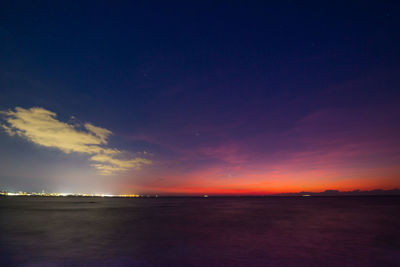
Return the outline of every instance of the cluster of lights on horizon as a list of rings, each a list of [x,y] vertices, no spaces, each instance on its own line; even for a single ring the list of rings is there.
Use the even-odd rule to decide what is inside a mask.
[[[0,196],[31,196],[52,197],[67,197],[71,196],[78,197],[121,197],[126,198],[139,197],[143,197],[143,195],[131,194],[121,194],[117,195],[111,194],[98,194],[78,193],[62,193],[54,192],[50,193],[41,191],[43,192],[39,193],[35,192],[26,192],[20,191],[16,192],[0,191]]]

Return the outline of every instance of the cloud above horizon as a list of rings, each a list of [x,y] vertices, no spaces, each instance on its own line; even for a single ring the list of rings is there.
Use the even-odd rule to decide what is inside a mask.
[[[108,147],[108,137],[113,134],[111,131],[94,125],[90,123],[86,123],[82,125],[75,123],[67,123],[60,121],[56,118],[58,114],[40,107],[35,107],[28,109],[17,107],[14,110],[0,111],[0,113],[4,118],[5,122],[0,126],[11,136],[17,135],[41,146],[56,148],[68,154],[73,152],[91,155],[89,160],[93,162],[92,166],[98,170],[102,175],[109,175],[121,171],[125,171],[129,169],[140,169],[143,164],[151,164],[150,160],[140,157],[126,159],[123,152],[117,149]]]

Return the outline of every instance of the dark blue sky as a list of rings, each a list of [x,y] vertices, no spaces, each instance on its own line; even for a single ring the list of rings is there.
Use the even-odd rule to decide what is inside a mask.
[[[48,146],[34,141],[25,128],[18,138],[3,131],[0,135],[2,170],[0,178],[4,187],[32,190],[49,187],[48,190],[61,190],[59,183],[70,190],[89,189],[96,183],[112,187],[113,192],[125,191],[186,193],[199,192],[270,192],[303,189],[394,187],[400,185],[398,137],[400,109],[398,105],[400,64],[399,5],[393,1],[324,3],[318,2],[284,2],[274,6],[267,3],[226,2],[194,4],[190,2],[76,2],[72,3],[8,1],[1,3],[0,14],[0,111],[37,107],[56,113],[57,120],[67,123],[90,123],[114,132],[107,142],[108,146],[137,156],[145,151],[150,164],[114,174],[113,178],[98,177],[87,159],[94,154],[77,151],[68,155],[58,146]],[[3,124],[21,130],[5,118]],[[59,179],[53,174],[62,169],[64,174]],[[31,171],[17,171],[20,167]]]

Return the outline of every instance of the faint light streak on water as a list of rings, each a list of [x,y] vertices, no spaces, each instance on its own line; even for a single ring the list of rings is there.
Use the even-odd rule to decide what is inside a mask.
[[[400,197],[309,197],[221,198],[143,198],[133,199],[105,198],[47,198],[5,197],[0,199],[1,221],[0,253],[2,265],[45,265],[166,266],[188,265],[195,266],[269,266],[284,265],[294,266],[303,265],[336,266],[345,265],[376,266],[400,265]]]

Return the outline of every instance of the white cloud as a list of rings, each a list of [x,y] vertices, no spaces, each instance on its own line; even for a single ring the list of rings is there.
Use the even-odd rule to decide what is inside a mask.
[[[148,160],[143,158],[139,158],[139,157],[133,159],[127,160],[123,160],[114,158],[111,156],[104,154],[97,154],[89,158],[93,161],[100,162],[107,162],[112,164],[122,169],[135,168],[140,168],[141,163],[142,164],[148,164],[151,162]]]
[[[99,127],[93,125],[89,123],[86,123],[85,126],[86,129],[94,134],[99,138],[101,139],[102,143],[106,143],[108,136],[112,134],[112,132],[106,129]]]
[[[82,128],[81,125],[62,122],[56,118],[56,113],[50,111],[43,108],[37,107],[27,109],[16,107],[15,111],[9,110],[0,113],[5,119],[6,123],[1,126],[9,136],[17,135],[41,146],[56,148],[66,153],[76,152],[92,155],[90,160],[96,162],[101,162],[91,165],[99,170],[101,174],[111,174],[117,171],[124,171],[130,169],[138,169],[144,164],[151,164],[150,160],[144,158],[122,159],[123,153],[119,150],[107,147],[108,137],[113,133],[106,129],[87,123]]]

